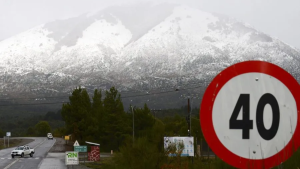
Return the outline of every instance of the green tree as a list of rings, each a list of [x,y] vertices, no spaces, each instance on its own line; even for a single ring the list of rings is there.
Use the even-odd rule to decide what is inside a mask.
[[[167,136],[188,136],[188,126],[187,122],[185,118],[180,116],[177,114],[173,117],[165,117],[163,120],[163,121],[165,125],[165,131]]]
[[[29,127],[27,130],[27,131],[26,135],[29,136],[35,136],[36,132],[35,134],[35,128],[33,127]]]
[[[77,139],[82,142],[87,135],[87,130],[89,126],[93,124],[90,120],[92,118],[88,117],[91,115],[91,102],[88,94],[86,90],[79,87],[74,90],[69,98],[70,103],[63,104],[61,113],[66,126],[66,132],[68,132],[74,134],[75,139]]]
[[[5,134],[1,128],[0,130],[0,136],[2,139]]]
[[[201,139],[204,139],[200,125],[200,121],[199,118],[195,117],[192,117],[191,122],[191,136],[193,136],[195,140],[195,142],[197,141],[198,143],[196,144],[199,144]]]
[[[144,108],[138,108],[134,109],[134,128],[136,132],[135,131],[137,137],[142,137],[142,136],[146,137],[151,131],[155,123],[155,120],[152,114],[151,113],[150,109],[148,107],[146,103],[144,106]],[[133,119],[132,116],[131,119]]]
[[[44,120],[48,121],[51,120],[62,120],[61,114],[61,110],[60,110],[56,112],[47,112],[45,116],[44,115]]]
[[[142,137],[141,137],[136,139],[136,140],[133,145],[132,140],[126,140],[124,146],[123,144],[120,148],[120,153],[116,153],[113,158],[111,162],[107,164],[106,168],[119,169],[149,169],[160,168],[165,160],[167,156],[158,149],[156,145],[148,141],[148,138]]]
[[[124,113],[124,107],[121,99],[121,95],[119,94],[117,89],[114,88],[116,87],[111,87],[109,91],[106,91],[105,95],[104,104],[104,108],[106,112],[109,112],[113,114],[119,114]]]
[[[57,129],[53,130],[53,136],[56,137],[61,137],[66,135],[65,132],[65,128],[63,127],[59,128],[55,128]]]
[[[93,114],[99,119],[101,119],[101,118],[103,115],[103,107],[102,94],[101,90],[99,90],[95,89],[93,98],[92,109]]]
[[[49,133],[51,132],[51,128],[47,121],[42,121],[38,122],[35,126],[35,129],[37,136],[46,136],[48,132]]]
[[[103,120],[103,128],[102,139],[101,141],[103,145],[107,145],[104,147],[108,149],[114,150],[118,149],[126,137],[127,135],[128,137],[131,130],[130,131],[128,116],[125,114],[123,105],[120,94],[118,92],[113,86],[110,90],[105,92],[105,97],[103,101],[104,105]]]
[[[92,99],[93,100],[92,107],[91,119],[90,120],[93,125],[90,125],[88,132],[90,133],[90,137],[87,138],[88,140],[100,142],[98,141],[101,140],[103,136],[103,127],[105,123],[104,118],[103,119],[104,114],[103,111],[104,111],[102,98],[102,94],[101,90],[97,90],[97,88],[94,92],[94,95]]]

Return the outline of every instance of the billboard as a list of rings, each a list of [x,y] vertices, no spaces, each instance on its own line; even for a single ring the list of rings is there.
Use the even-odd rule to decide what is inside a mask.
[[[78,152],[73,152],[67,151],[65,155],[66,155],[65,158],[65,164],[68,165],[78,165],[79,163],[79,161]]]
[[[184,146],[181,153],[181,156],[194,156],[194,137],[164,137],[164,149],[167,150],[169,146],[173,145],[176,146],[177,151],[179,148],[180,150],[180,144],[184,144],[182,145]],[[169,156],[176,156],[176,154],[171,152],[170,151]],[[177,153],[179,153],[178,151]]]

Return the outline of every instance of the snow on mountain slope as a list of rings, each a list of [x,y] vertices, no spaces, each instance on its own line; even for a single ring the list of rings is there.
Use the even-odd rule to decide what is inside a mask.
[[[53,39],[47,38],[48,31],[42,28],[42,25],[32,29],[28,31],[22,33],[16,36],[0,42],[1,47],[0,48],[1,57],[0,64],[1,67],[10,68],[15,69],[13,68],[17,68],[32,69],[36,65],[42,65],[38,69],[42,70],[45,66],[44,62],[48,61],[48,56],[50,56],[54,48],[55,41]]]
[[[269,61],[285,68],[299,80],[298,76],[300,52],[282,42],[254,29],[248,25],[225,16],[205,12],[186,6],[166,3],[160,4],[140,3],[121,6],[113,6],[95,13],[83,15],[73,18],[47,23],[0,42],[0,82],[2,93],[30,92],[34,90],[34,94],[43,94],[47,91],[52,94],[66,93],[76,86],[83,85],[92,88],[105,88],[114,85],[122,89],[148,90],[193,82],[201,82],[212,77],[226,67],[240,61],[257,59]]]

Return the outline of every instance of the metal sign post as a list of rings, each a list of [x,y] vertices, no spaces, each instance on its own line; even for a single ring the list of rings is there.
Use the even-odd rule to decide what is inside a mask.
[[[9,146],[9,137],[11,136],[11,132],[7,132],[6,135],[8,138],[8,148]]]
[[[65,136],[65,140],[67,145],[69,143],[67,142],[71,139],[70,138],[69,136]]]
[[[84,152],[85,155],[84,156],[87,154],[87,146],[74,146],[74,151],[78,152],[80,155],[80,152]],[[84,164],[85,162],[85,156],[84,158]]]

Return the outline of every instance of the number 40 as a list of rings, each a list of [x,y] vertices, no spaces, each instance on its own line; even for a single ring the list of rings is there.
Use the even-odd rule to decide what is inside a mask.
[[[280,119],[280,113],[278,103],[276,99],[272,94],[268,93],[265,93],[259,100],[256,111],[256,123],[258,131],[258,132],[262,138],[266,140],[270,140],[275,137],[276,134],[278,130]],[[253,129],[253,120],[250,120],[250,94],[240,94],[239,98],[231,116],[229,122],[229,129],[242,129],[242,139],[249,139],[250,129]],[[268,104],[272,107],[273,118],[271,127],[268,129],[265,128],[264,122],[263,118],[264,108],[266,104]],[[244,108],[242,109],[243,117],[241,121],[237,119],[240,112],[241,108]]]

